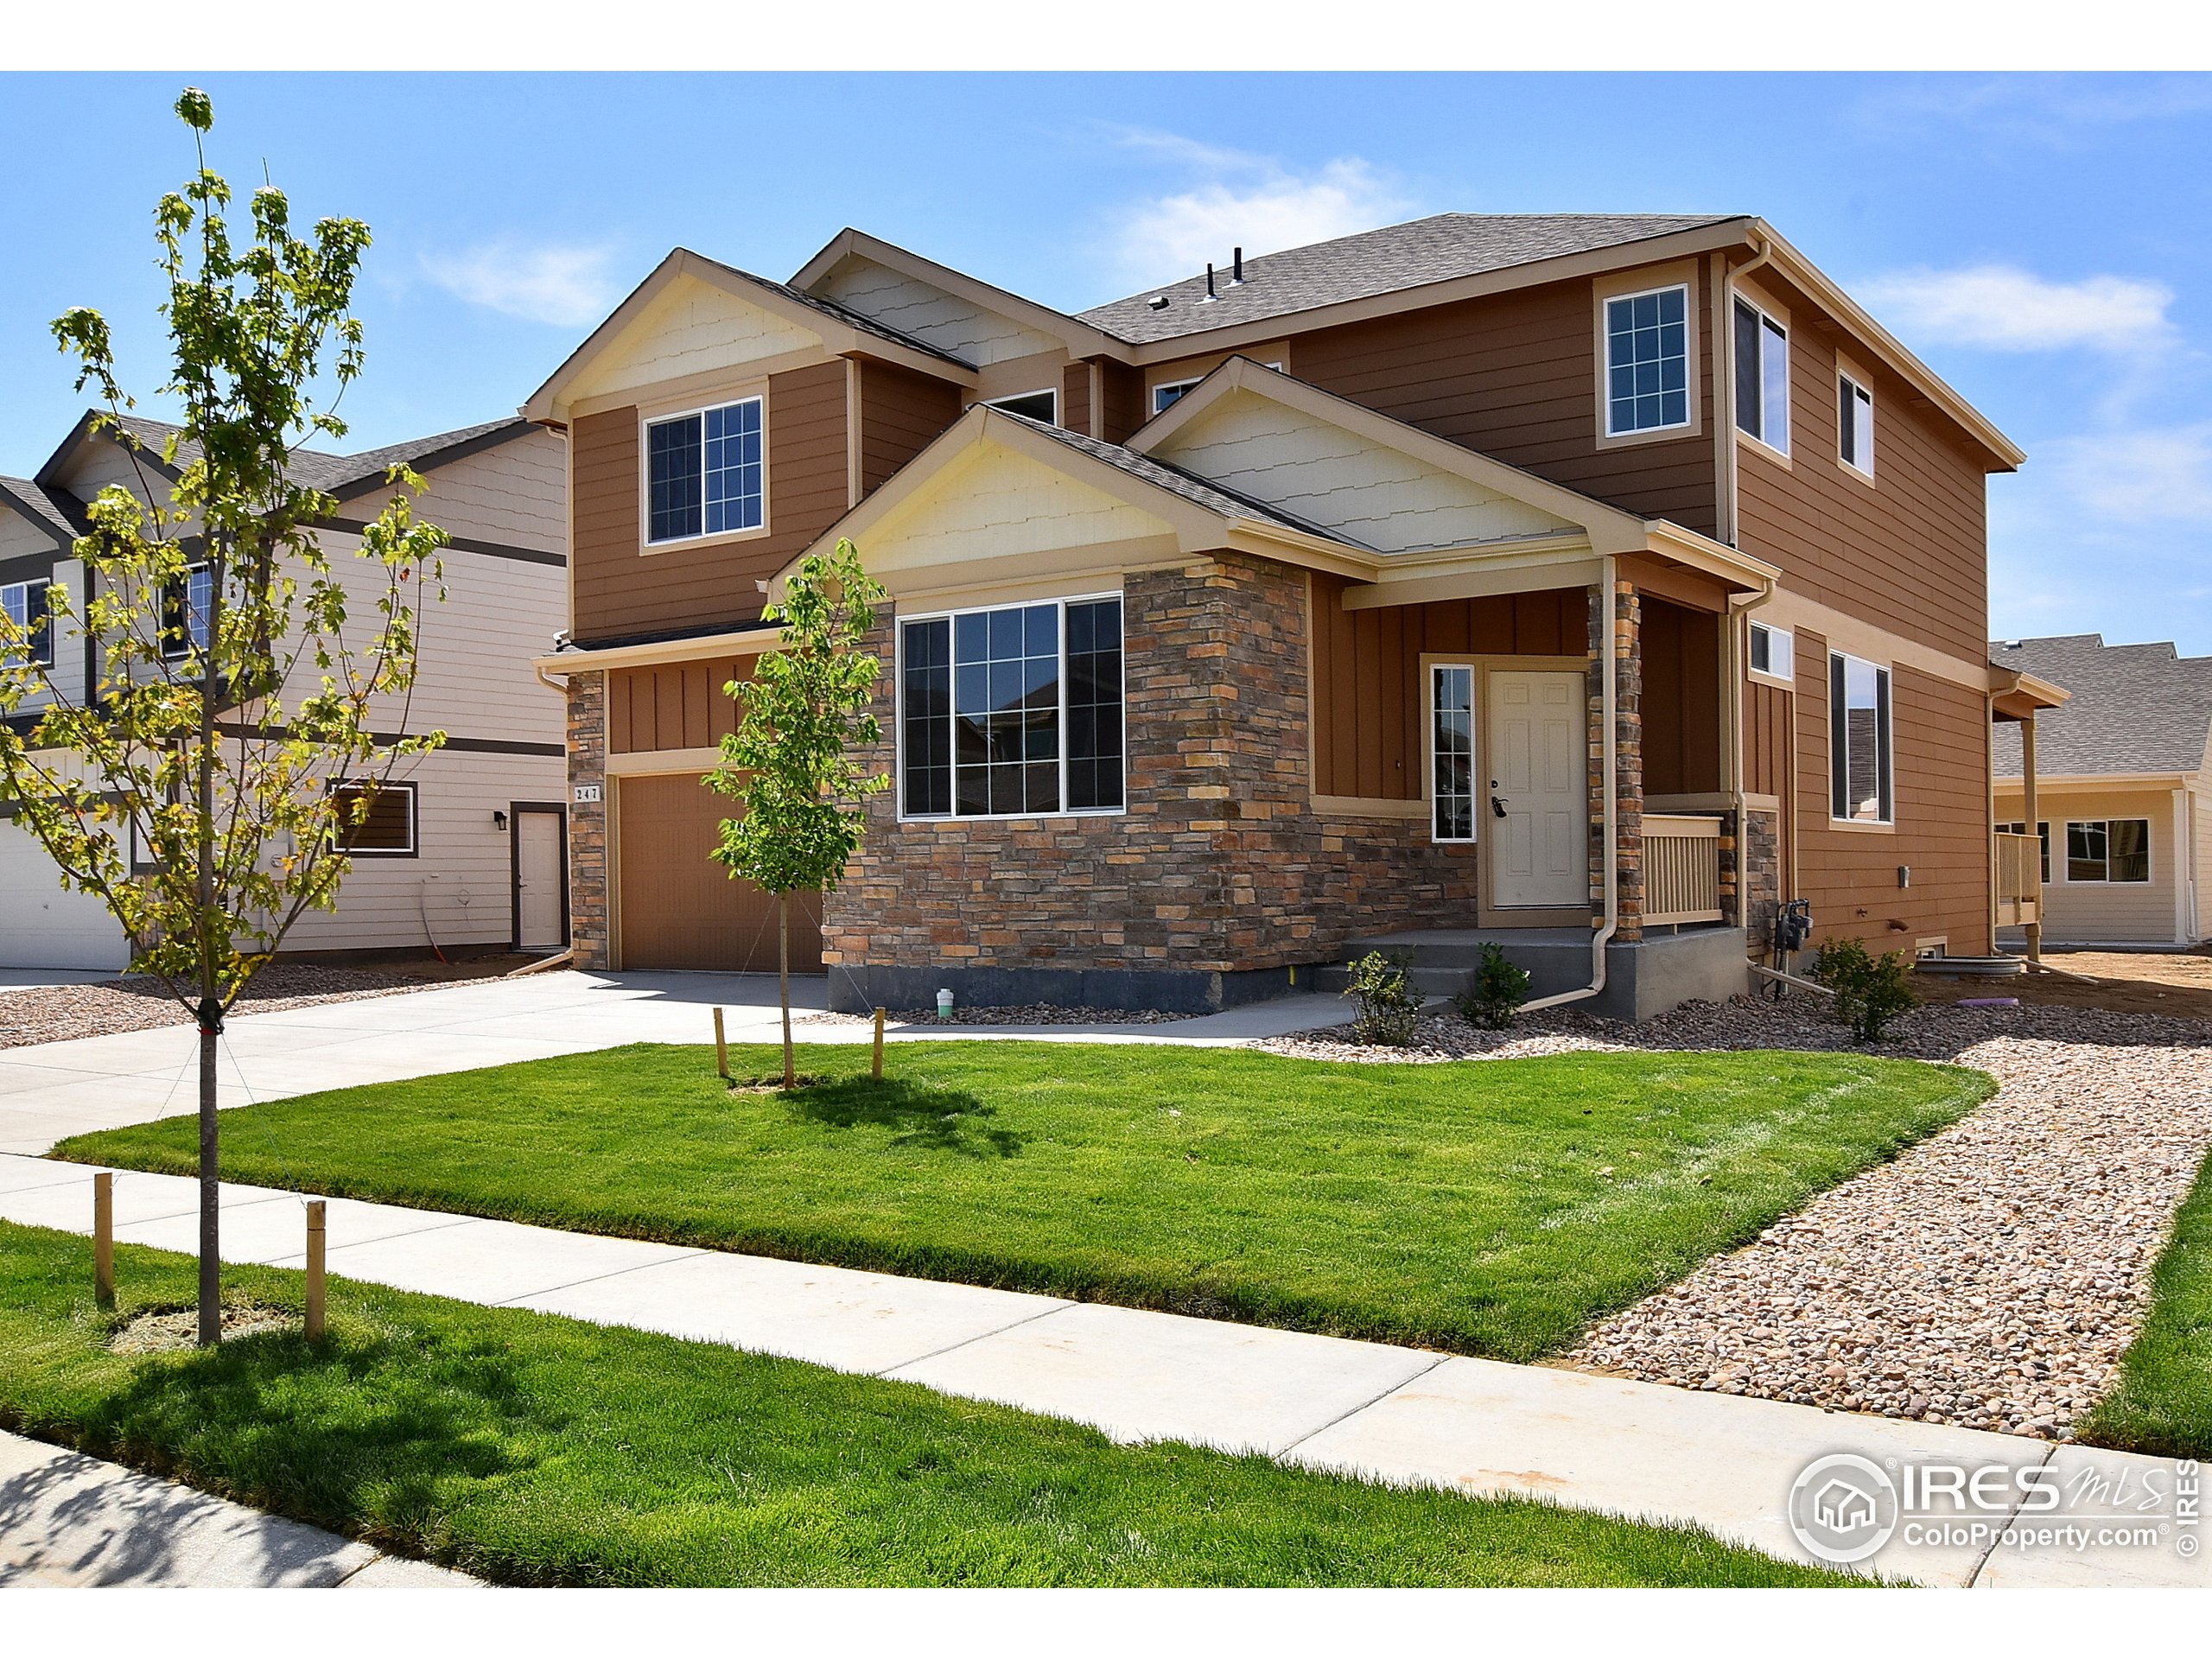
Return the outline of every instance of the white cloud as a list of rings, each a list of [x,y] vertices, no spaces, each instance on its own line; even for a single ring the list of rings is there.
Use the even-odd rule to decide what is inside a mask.
[[[2086,527],[2183,522],[2201,526],[2212,519],[2212,423],[2172,428],[2146,429],[2081,435],[2047,442],[2037,447],[2037,458],[2048,463],[2054,480],[2080,513]]]
[[[1418,205],[1370,163],[1359,157],[1341,157],[1307,172],[1293,169],[1273,157],[1207,144],[1172,133],[1123,130],[1116,141],[1200,177],[1189,188],[1135,203],[1122,213],[1115,227],[1116,253],[1130,283],[1162,282],[1186,276],[1210,261],[1224,265],[1236,245],[1251,257],[1379,227],[1418,212]]]
[[[2016,267],[1991,264],[1948,271],[1923,270],[1897,272],[1862,283],[1859,289],[1872,309],[1909,335],[1917,334],[1952,343],[2004,351],[2035,351],[2083,346],[2113,352],[2133,352],[2165,345],[2173,334],[2166,313],[2176,295],[2161,283],[2100,275],[2075,283],[2050,282]]]
[[[502,242],[421,257],[424,271],[435,284],[470,302],[528,321],[571,327],[598,323],[620,296],[609,270],[612,249],[552,245],[532,247]]]

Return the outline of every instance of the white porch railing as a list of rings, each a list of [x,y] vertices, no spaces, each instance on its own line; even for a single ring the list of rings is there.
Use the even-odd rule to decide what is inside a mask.
[[[1649,814],[1642,819],[1645,903],[1643,922],[1647,925],[1722,920],[1719,864],[1721,819],[1709,816]]]

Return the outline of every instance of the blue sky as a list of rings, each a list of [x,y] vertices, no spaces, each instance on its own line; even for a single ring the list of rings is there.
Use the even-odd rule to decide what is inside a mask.
[[[1184,273],[1240,241],[1254,253],[1436,211],[1709,211],[1763,213],[2030,452],[2021,474],[1992,480],[1993,626],[2000,634],[2090,631],[2212,653],[2212,76],[1449,75],[341,76],[213,74],[213,164],[243,186],[268,169],[302,218],[351,213],[376,232],[357,307],[367,325],[368,370],[346,402],[361,448],[507,413],[672,244],[782,277],[849,221],[1053,305],[1074,310]],[[81,405],[45,325],[70,304],[98,305],[116,325],[129,384],[150,390],[162,371],[149,209],[190,168],[190,146],[168,108],[184,76],[0,75],[0,152],[10,163],[10,257],[0,264],[0,473],[35,469]]]

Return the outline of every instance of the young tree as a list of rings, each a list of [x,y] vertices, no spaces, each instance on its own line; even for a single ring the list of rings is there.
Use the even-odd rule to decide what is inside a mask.
[[[751,680],[730,682],[724,689],[745,710],[739,728],[722,741],[721,766],[703,780],[709,786],[745,803],[744,817],[723,822],[715,859],[778,897],[785,1088],[796,1086],[789,978],[789,895],[794,890],[831,892],[863,841],[863,798],[889,785],[888,775],[867,773],[853,750],[880,741],[880,723],[868,709],[881,670],[877,658],[860,650],[885,591],[865,573],[853,543],[841,539],[831,556],[809,556],[789,579],[783,601],[763,614],[781,625],[779,648],[761,654]]]
[[[213,110],[206,93],[188,89],[175,109],[194,132],[199,167],[183,190],[163,196],[156,213],[173,362],[162,388],[182,410],[156,470],[129,427],[106,321],[95,309],[72,308],[53,327],[105,407],[99,422],[130,454],[140,490],[111,486],[88,505],[89,531],[74,543],[88,597],[79,608],[63,582],[49,588],[45,642],[0,626],[1,795],[59,867],[63,886],[100,897],[123,926],[136,970],[155,975],[199,1027],[200,1342],[220,1340],[216,1057],[226,1013],[304,912],[331,906],[348,862],[340,848],[397,760],[441,745],[444,734],[379,738],[377,728],[404,730],[416,661],[416,609],[427,592],[442,600],[439,529],[415,520],[406,493],[423,488],[420,477],[395,467],[393,499],[363,531],[352,584],[321,549],[317,530],[337,504],[292,476],[294,447],[346,432],[334,405],[362,368],[362,328],[348,305],[368,229],[353,219],[323,219],[308,239],[293,234],[284,194],[268,186],[252,194],[251,244],[233,245],[228,185],[205,164]],[[41,664],[68,634],[90,640],[99,668],[89,698],[79,677]]]

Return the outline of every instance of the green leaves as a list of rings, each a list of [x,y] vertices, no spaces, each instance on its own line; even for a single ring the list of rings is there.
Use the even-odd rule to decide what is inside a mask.
[[[201,133],[210,130],[213,125],[212,100],[207,93],[197,87],[188,87],[180,96],[174,107],[175,114],[190,127]]]

